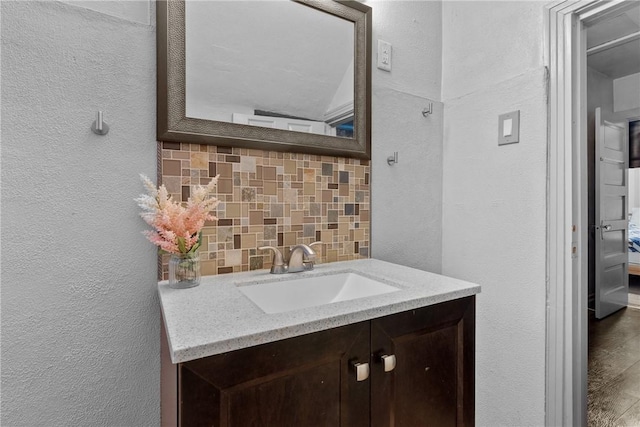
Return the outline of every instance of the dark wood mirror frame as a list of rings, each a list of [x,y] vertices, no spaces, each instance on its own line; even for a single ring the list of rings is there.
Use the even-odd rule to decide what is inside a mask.
[[[185,68],[185,0],[157,0],[157,137],[158,141],[204,144],[312,154],[370,159],[371,153],[371,61],[372,17],[371,8],[356,1],[292,0],[353,22],[355,31],[354,72],[354,139],[297,132],[186,117],[185,100],[186,83]]]

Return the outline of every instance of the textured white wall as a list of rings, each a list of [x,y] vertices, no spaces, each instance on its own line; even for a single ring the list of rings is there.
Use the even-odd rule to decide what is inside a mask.
[[[372,146],[372,257],[434,272],[441,272],[442,200],[442,104],[434,101],[434,113],[426,118],[420,113],[431,100],[439,101],[441,90],[442,20],[442,2],[383,1],[366,3],[373,8]],[[392,44],[392,71],[388,72],[376,69],[377,38]],[[396,151],[399,153],[399,164],[388,166],[386,159]]]
[[[147,0],[146,1],[136,0],[116,1],[112,0],[108,1],[92,0],[66,0],[65,3],[97,11],[101,13],[131,21],[149,25],[154,23],[151,18],[151,2]]]
[[[443,100],[445,107],[444,133],[443,274],[479,283],[483,289],[477,300],[476,423],[480,426],[544,426],[545,400],[545,305],[546,160],[547,146],[545,90],[546,86],[543,62],[543,2],[443,2]],[[520,143],[501,147],[497,146],[499,114],[520,109]]]
[[[159,426],[159,353],[160,315],[156,289],[156,251],[139,232],[145,228],[133,199],[143,190],[137,175],[140,171],[155,177],[155,27],[113,17],[62,2],[1,2],[2,32],[2,259],[2,419],[2,426],[86,426],[90,425]],[[98,109],[102,109],[111,130],[107,136],[95,136],[89,129]]]

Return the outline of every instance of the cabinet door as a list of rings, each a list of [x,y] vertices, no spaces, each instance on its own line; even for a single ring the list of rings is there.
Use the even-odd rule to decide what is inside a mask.
[[[184,363],[180,367],[180,423],[181,427],[194,426],[278,426],[369,426],[369,405],[370,380],[357,381],[354,373],[350,367],[352,362],[369,362],[370,322],[356,324],[293,338]]]
[[[371,378],[371,425],[375,427],[406,426],[474,426],[474,408],[475,296],[461,299],[373,320],[371,325],[372,335],[371,345],[372,355]],[[383,355],[395,357],[395,369],[384,372]]]

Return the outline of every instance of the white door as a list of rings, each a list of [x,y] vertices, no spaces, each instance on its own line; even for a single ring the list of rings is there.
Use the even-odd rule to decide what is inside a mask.
[[[627,217],[628,191],[627,175],[628,161],[628,139],[626,123],[616,121],[602,112],[601,108],[596,108],[595,115],[596,136],[595,171],[595,228],[596,232],[595,241],[596,276],[595,287],[596,318],[600,319],[609,315],[626,306],[628,301],[628,258],[627,247],[628,221]]]

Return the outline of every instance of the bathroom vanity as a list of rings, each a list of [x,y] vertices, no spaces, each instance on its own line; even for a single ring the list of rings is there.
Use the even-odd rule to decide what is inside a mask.
[[[171,290],[164,281],[158,285],[171,359],[178,367],[176,402],[163,401],[163,405],[177,405],[177,425],[280,426],[384,426],[446,425],[469,426],[474,424],[475,295],[481,289],[474,284],[373,259],[319,265],[312,271],[295,274],[270,275],[265,271],[206,277],[198,288]],[[292,304],[263,309],[263,301],[254,302],[242,288],[271,287],[277,295],[277,286],[292,285],[309,288],[298,297],[290,290]],[[334,302],[313,296],[318,305],[305,306],[304,294],[313,294],[313,282],[330,284],[338,280],[356,280],[346,284],[333,296]],[[370,296],[358,297],[360,281],[376,281],[385,292]],[[173,425],[172,420],[163,419],[163,425]]]

